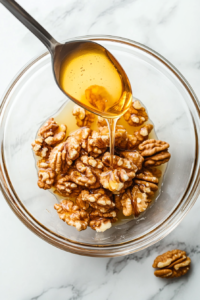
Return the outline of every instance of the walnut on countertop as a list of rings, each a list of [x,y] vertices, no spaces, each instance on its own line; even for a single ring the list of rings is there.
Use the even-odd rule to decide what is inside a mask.
[[[77,105],[75,105],[73,109],[72,113],[75,117],[76,118],[76,122],[77,126],[82,127],[86,126],[89,127],[91,126],[95,119],[95,115],[91,113],[83,108]]]
[[[71,201],[69,200],[62,200],[60,204],[55,203],[54,208],[56,209],[60,219],[67,223],[68,225],[73,226],[79,231],[84,230],[86,229],[89,223],[89,215],[86,211],[81,209]]]
[[[131,188],[127,189],[124,194],[115,196],[115,202],[116,206],[118,209],[122,209],[124,215],[127,216],[133,215],[137,217],[138,215],[146,210],[150,203],[151,202],[146,193],[141,192],[138,186],[136,185]]]
[[[158,256],[154,261],[153,265],[153,268],[160,268],[154,272],[155,276],[163,278],[170,278],[179,277],[185,274],[189,271],[191,261],[189,257],[187,257],[186,252],[178,249],[174,249],[176,250],[169,251],[163,254]]]
[[[92,229],[97,231],[98,232],[103,232],[112,227],[112,223],[114,223],[117,221],[117,217],[116,210],[113,210],[109,212],[105,213],[100,212],[97,208],[90,213],[90,222],[89,224]]]
[[[49,165],[49,162],[44,159],[42,159],[37,162],[38,169],[39,167],[38,174],[38,186],[43,189],[46,190],[46,189],[50,189],[53,185],[55,181],[56,175],[55,171],[52,170]]]
[[[140,126],[144,124],[148,119],[148,116],[145,109],[141,104],[140,101],[136,100],[132,102],[132,104],[128,110],[123,116],[126,121],[127,121],[129,125],[134,126]]]
[[[146,141],[145,141],[141,144],[140,144],[138,148],[140,152],[140,153],[145,159],[144,165],[145,167],[158,166],[167,162],[168,162],[171,156],[169,152],[168,153],[169,144],[165,142],[153,139],[151,139]]]
[[[154,195],[154,194],[158,189],[158,183],[159,181],[157,177],[153,175],[150,170],[143,168],[140,172],[136,174],[134,181],[135,184],[137,184],[141,192],[145,193],[150,197]]]
[[[115,202],[114,204],[112,193],[108,192],[110,191],[105,191],[104,189],[100,188],[99,189],[91,190],[90,191],[86,190],[82,190],[78,197],[76,202],[79,207],[85,209],[86,209],[90,206],[95,209],[98,209],[101,213],[105,213],[111,211],[115,206]]]

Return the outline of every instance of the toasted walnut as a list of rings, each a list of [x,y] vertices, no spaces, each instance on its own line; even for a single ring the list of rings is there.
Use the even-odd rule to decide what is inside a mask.
[[[165,142],[158,140],[152,139],[148,139],[150,140],[145,141],[141,144],[139,145],[138,149],[140,150],[140,154],[144,157],[149,156],[151,156],[157,153],[168,149],[169,148],[169,144]]]
[[[92,229],[97,231],[98,232],[103,232],[111,227],[113,223],[117,221],[116,215],[116,211],[114,210],[107,213],[102,213],[98,210],[94,210],[90,215],[90,222],[89,224]]]
[[[169,144],[165,142],[161,141],[153,140],[155,139],[152,139],[148,140],[143,142],[143,143],[139,145],[138,149],[139,149],[142,156],[144,156],[145,160],[144,165],[145,167],[158,166],[167,162],[168,162],[171,156],[169,152],[168,153]]]
[[[133,186],[133,188],[129,189],[126,190],[124,194],[121,195],[123,196],[118,195],[116,196],[115,201],[117,201],[116,207],[122,207],[123,213],[126,217],[127,216],[133,215],[137,217],[138,215],[146,210],[149,205],[151,201],[148,198],[147,194],[140,191],[139,187],[136,185],[137,186]],[[121,204],[119,203],[120,199],[121,197]]]
[[[97,125],[100,127],[108,126],[107,125],[107,123],[105,119],[99,116],[98,117]]]
[[[82,127],[86,126],[89,127],[91,126],[95,119],[95,115],[91,113],[83,108],[77,105],[75,105],[73,109],[72,113],[75,117],[76,118],[76,122],[77,126]]]
[[[44,138],[40,137],[38,138],[31,144],[34,152],[36,153],[34,154],[43,158],[48,158],[49,155],[52,149],[52,147],[51,147],[44,142]]]
[[[89,214],[85,211],[81,209],[71,201],[69,200],[62,200],[60,204],[55,204],[54,207],[57,211],[60,219],[61,219],[68,224],[68,225],[73,226],[79,231],[84,230],[87,228],[89,221]]]
[[[113,201],[112,197],[112,193],[110,193],[101,188],[100,189],[90,190],[91,191],[84,190],[82,191],[77,199],[78,200],[77,205],[84,209],[88,209],[87,208],[83,208],[85,202],[86,203],[92,207],[92,208],[97,209],[101,212],[104,213],[108,212],[114,208],[115,207],[115,203]],[[84,203],[82,203],[83,200]]]
[[[49,166],[49,162],[43,159],[37,162],[37,165],[39,169],[38,174],[38,186],[43,189],[50,189],[53,185],[55,181],[56,174]]]
[[[131,172],[136,173],[138,170],[137,166],[131,161],[128,159],[124,158],[114,155],[113,156],[113,167],[114,169],[119,168],[125,169],[127,172],[128,174],[128,170],[133,171]],[[111,160],[111,156],[109,152],[107,152],[103,155],[102,160],[103,164],[109,167],[110,165]],[[131,177],[135,177],[134,173]],[[130,176],[129,174],[128,176]]]
[[[75,165],[76,170],[71,173],[71,180],[79,185],[91,188],[96,188],[100,187],[100,175],[102,171],[103,167],[103,165],[101,161],[97,159],[95,160],[93,157],[83,156],[76,160]]]
[[[160,166],[160,165],[168,162],[171,156],[169,152],[167,150],[165,151],[159,152],[159,153],[154,155],[150,157],[145,157],[144,166],[147,167],[156,166]]]
[[[111,193],[120,193],[118,192],[124,188],[124,186],[125,182],[129,181],[133,180],[132,179],[135,175],[135,173],[131,171],[127,171],[124,169],[123,169],[117,168],[119,169],[108,170],[104,172],[101,173],[100,178],[100,182],[104,188],[109,190],[113,192]]]
[[[137,174],[136,175],[134,182],[136,184],[137,184],[141,192],[145,193],[149,196],[155,195],[154,194],[156,190],[157,192],[158,188],[158,178],[153,175],[148,169],[143,169]]]
[[[66,125],[62,124],[59,126],[54,120],[54,118],[50,118],[40,129],[38,132],[38,136],[43,137],[45,142],[49,145],[54,145],[63,141],[66,135],[66,131],[67,129]]]
[[[128,142],[127,133],[126,129],[122,125],[118,125],[116,126],[115,135],[115,146],[119,148],[126,148],[127,142]],[[104,139],[105,142],[106,140],[106,144],[107,148],[109,146],[110,138],[110,134],[109,130],[107,126],[103,126],[105,127],[99,127],[99,133]]]
[[[189,257],[187,257],[186,252],[181,250],[175,249],[176,250],[169,251],[163,254],[158,256],[154,261],[153,266],[155,268],[160,268],[154,272],[155,276],[164,278],[168,278],[179,277],[185,274],[189,271],[191,261]]]
[[[148,119],[148,116],[144,107],[142,107],[141,103],[137,100],[136,100],[132,102],[132,104],[128,110],[123,116],[126,121],[127,121],[129,125],[134,126],[140,126],[145,123]]]
[[[107,136],[102,136],[96,131],[92,131],[92,132],[88,139],[87,147],[86,152],[87,150],[88,154],[94,157],[97,157],[102,154],[106,151],[108,146],[109,146],[109,137]]]
[[[69,197],[69,196],[72,197],[78,196],[81,191],[81,187],[77,185],[77,184],[72,181],[71,180],[70,174],[71,170],[69,170],[69,172],[65,175],[61,175],[60,177],[57,181],[55,185],[55,189],[54,193],[58,194],[62,196]]]
[[[130,151],[132,152],[127,151],[123,151],[118,153],[120,154],[120,155],[125,158],[132,162],[133,164],[137,166],[137,167],[139,171],[142,167],[144,160],[144,159],[140,154],[138,151]]]
[[[87,89],[85,91],[85,96],[89,103],[91,104],[100,111],[104,111],[106,107],[106,102],[108,101],[109,97],[109,96],[105,88],[101,86],[96,85],[92,85]]]
[[[137,131],[134,132],[133,135],[128,134],[128,138],[127,147],[125,148],[130,149],[136,149],[139,144],[148,139],[149,134],[152,130],[153,129],[153,125],[151,124],[146,124]]]
[[[79,155],[81,148],[80,142],[78,142],[76,138],[72,136],[70,136],[66,141],[60,144],[54,148],[53,149],[50,154],[49,159],[51,168],[57,172],[55,173],[66,172],[68,168],[72,165],[73,160],[77,159]]]

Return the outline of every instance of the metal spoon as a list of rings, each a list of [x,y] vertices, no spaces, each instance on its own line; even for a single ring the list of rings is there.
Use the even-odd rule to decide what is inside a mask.
[[[12,0],[0,0],[0,2],[22,23],[46,46],[49,51],[51,55],[52,61],[53,72],[55,80],[58,86],[62,91],[64,93],[72,100],[78,104],[85,108],[83,104],[71,96],[65,91],[62,88],[59,83],[60,81],[60,70],[61,64],[64,58],[65,58],[74,51],[82,47],[86,49],[91,47],[91,43],[93,48],[95,47],[105,52],[107,56],[116,68],[121,76],[121,78],[125,78],[125,81],[130,85],[128,78],[125,72],[119,63],[111,53],[106,49],[102,46],[98,44],[91,41],[87,41],[77,40],[68,42],[64,44],[59,43],[34,19],[22,8],[19,4]],[[100,114],[100,112],[92,108],[92,113]],[[87,106],[87,110],[91,110],[88,108]]]

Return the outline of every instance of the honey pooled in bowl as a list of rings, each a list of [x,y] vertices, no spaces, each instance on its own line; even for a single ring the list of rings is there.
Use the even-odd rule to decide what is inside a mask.
[[[37,139],[32,143],[33,151],[39,159],[37,163],[38,171],[38,186],[43,189],[47,189],[54,193],[57,198],[57,202],[54,207],[58,214],[59,218],[80,231],[90,227],[98,232],[102,232],[116,225],[122,224],[141,215],[154,201],[158,197],[165,169],[170,157],[168,143],[157,139],[153,126],[148,117],[147,111],[138,100],[134,99],[128,111],[118,121],[115,133],[115,154],[113,158],[113,169],[110,169],[109,136],[109,131],[104,118],[98,117],[69,101],[55,117],[50,119],[39,129]]]

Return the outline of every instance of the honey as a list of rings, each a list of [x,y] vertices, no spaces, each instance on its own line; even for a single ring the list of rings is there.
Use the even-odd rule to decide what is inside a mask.
[[[60,71],[59,84],[64,92],[79,105],[86,109],[107,119],[114,118],[118,118],[126,112],[130,105],[132,100],[132,93],[130,84],[125,72],[117,61],[108,51],[97,44],[93,43],[86,43],[74,51],[63,60]]]

